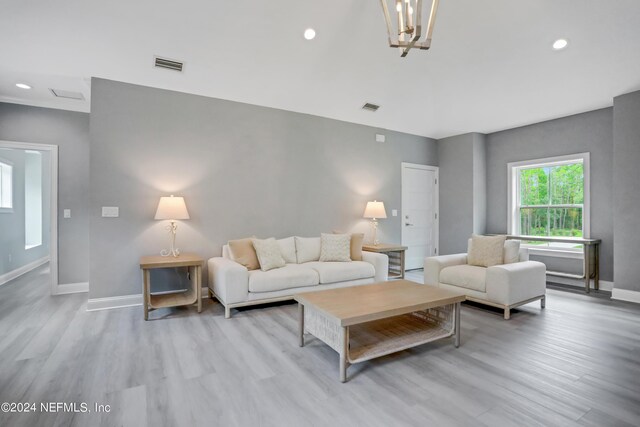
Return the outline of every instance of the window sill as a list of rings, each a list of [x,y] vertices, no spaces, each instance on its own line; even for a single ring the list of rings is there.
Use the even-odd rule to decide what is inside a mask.
[[[5,213],[13,213],[13,208],[0,208],[0,214]]]
[[[537,256],[550,257],[564,258],[575,259],[583,260],[583,252],[563,249],[543,248],[530,247],[522,246],[528,249],[529,255]]]
[[[27,245],[25,245],[25,250],[27,250],[41,246],[43,244],[39,243],[41,244]]]

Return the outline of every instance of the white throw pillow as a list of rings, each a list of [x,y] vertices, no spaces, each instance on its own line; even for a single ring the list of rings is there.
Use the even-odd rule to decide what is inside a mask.
[[[284,259],[282,256],[279,244],[274,238],[270,238],[266,239],[251,239],[259,261],[261,270],[266,271],[276,268],[284,267],[286,264]]]
[[[499,265],[503,263],[503,258],[504,244],[507,237],[503,235],[499,236],[482,236],[473,234],[469,252],[468,251],[467,264],[484,267]]]
[[[321,245],[321,241],[320,237],[306,238],[295,236],[295,241],[297,260],[298,264],[314,261],[318,261],[320,256]]]
[[[281,253],[286,263],[297,263],[296,253],[296,249],[294,237],[285,238],[277,240],[280,247]]]
[[[503,259],[503,263],[506,264],[516,263],[519,262],[519,256],[520,244],[521,242],[517,240],[506,240],[504,244]]]
[[[351,243],[351,235],[347,234],[329,234],[321,233],[321,249],[319,261],[324,262],[347,262],[351,261],[351,251],[350,247]]]

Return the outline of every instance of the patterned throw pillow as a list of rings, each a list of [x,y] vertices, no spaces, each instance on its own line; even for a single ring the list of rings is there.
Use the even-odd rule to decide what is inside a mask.
[[[364,238],[364,233],[351,233],[350,252],[350,257],[352,261],[363,261],[363,255],[362,257]],[[342,231],[333,230],[333,234],[344,234]]]
[[[331,234],[321,233],[321,249],[319,261],[326,262],[334,261],[339,262],[347,262],[351,261],[350,251],[351,239],[351,235],[347,234]]]
[[[266,239],[251,239],[256,252],[260,265],[261,271],[267,271],[276,268],[284,267],[286,263],[281,253],[281,250],[279,245],[275,238],[270,238]]]
[[[473,234],[470,250],[468,254],[468,265],[487,267],[503,264],[503,253],[506,236],[482,236]]]

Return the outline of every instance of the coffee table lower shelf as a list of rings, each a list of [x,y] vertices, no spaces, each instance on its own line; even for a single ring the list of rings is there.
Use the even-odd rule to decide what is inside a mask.
[[[304,346],[304,331],[311,334],[325,343],[340,354],[340,378],[342,382],[346,382],[346,370],[348,365],[366,361],[411,348],[437,340],[455,336],[455,346],[459,347],[459,317],[460,303],[455,303],[425,310],[348,326],[340,326],[322,312],[311,307],[305,310],[305,306],[299,303],[300,319],[300,346]]]
[[[453,336],[453,325],[444,325],[440,322],[425,319],[423,312],[417,312],[357,325],[349,327],[349,337],[348,360],[350,364],[362,362],[444,338]]]

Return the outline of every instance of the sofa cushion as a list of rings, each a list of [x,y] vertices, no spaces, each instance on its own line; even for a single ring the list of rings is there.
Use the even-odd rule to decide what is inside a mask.
[[[503,253],[506,236],[502,235],[498,236],[483,236],[473,234],[471,246],[468,253],[468,264],[473,266],[490,267],[490,266],[503,264]]]
[[[333,261],[338,262],[351,262],[350,249],[351,236],[348,234],[331,234],[321,233],[321,251],[319,261],[325,262],[329,262]]]
[[[320,237],[306,238],[296,236],[295,239],[297,262],[300,264],[313,261],[318,261],[320,256],[321,246],[321,241]]]
[[[296,250],[294,237],[288,237],[290,238],[285,238],[277,240],[281,250],[281,253],[286,263],[297,263]]]
[[[249,292],[267,292],[300,287],[314,286],[319,284],[319,275],[316,270],[305,265],[293,264],[288,264],[283,267],[267,271],[255,270],[249,272]]]
[[[270,238],[266,239],[251,239],[256,252],[260,265],[260,269],[263,271],[267,271],[276,268],[284,267],[286,263],[282,256],[279,244],[274,238]]]
[[[302,264],[313,269],[319,274],[320,283],[322,284],[361,279],[370,278],[375,276],[375,270],[372,264],[362,261],[354,261],[350,262],[311,262]]]
[[[483,267],[468,265],[457,265],[443,268],[440,273],[440,282],[446,284],[482,292],[486,292],[486,273],[487,269]]]

